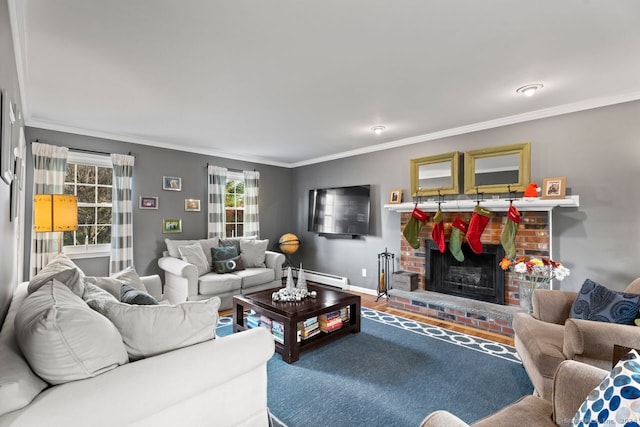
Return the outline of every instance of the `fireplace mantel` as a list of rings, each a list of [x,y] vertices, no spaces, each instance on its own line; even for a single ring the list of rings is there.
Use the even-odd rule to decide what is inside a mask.
[[[579,195],[572,195],[561,199],[520,198],[513,200],[513,205],[521,211],[551,211],[557,207],[579,207]],[[476,200],[470,200],[446,200],[441,203],[441,210],[444,212],[449,211],[468,212],[473,210],[477,204]],[[483,199],[479,204],[483,207],[493,211],[504,212],[508,211],[510,200],[505,198],[497,199]],[[401,212],[410,212],[415,208],[415,203],[402,203],[398,204],[385,204],[384,208],[390,211]],[[438,208],[438,202],[434,201],[418,202],[418,208],[425,211],[436,211]]]

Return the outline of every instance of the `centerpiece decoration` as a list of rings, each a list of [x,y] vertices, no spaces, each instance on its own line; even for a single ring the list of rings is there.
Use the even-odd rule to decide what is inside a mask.
[[[299,270],[297,284],[295,287],[291,267],[288,267],[286,284],[285,288],[280,289],[277,291],[272,293],[272,301],[298,302],[306,298],[315,298],[317,295],[316,291],[309,292],[307,287],[306,280],[304,276],[304,271],[301,265]]]
[[[550,281],[553,279],[561,280],[570,275],[570,270],[560,263],[548,258],[543,258],[519,256],[512,259],[504,257],[499,264],[502,269],[512,271],[518,275],[519,283],[519,289],[520,305],[531,313],[532,311],[532,295],[534,290],[539,288],[548,289]]]

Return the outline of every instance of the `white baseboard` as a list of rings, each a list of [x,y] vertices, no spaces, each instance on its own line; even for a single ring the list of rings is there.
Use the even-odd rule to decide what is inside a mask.
[[[304,269],[305,279],[309,281],[321,284],[337,287],[341,289],[349,289],[348,279],[345,277],[314,271]]]
[[[321,272],[313,271],[304,269],[305,279],[311,282],[337,287],[343,290],[348,290],[369,295],[377,296],[377,290],[350,285],[348,278]],[[298,269],[292,269],[297,279]]]

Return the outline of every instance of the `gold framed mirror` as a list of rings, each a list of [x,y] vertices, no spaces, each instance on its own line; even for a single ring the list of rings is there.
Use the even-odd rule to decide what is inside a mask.
[[[411,159],[410,163],[411,197],[418,197],[435,195],[440,194],[460,194],[459,176],[460,172],[459,165],[460,154],[458,151],[439,155]]]
[[[490,193],[504,193],[510,191],[524,191],[530,179],[530,142],[514,144],[468,151],[464,153],[464,194],[472,194],[476,191]]]

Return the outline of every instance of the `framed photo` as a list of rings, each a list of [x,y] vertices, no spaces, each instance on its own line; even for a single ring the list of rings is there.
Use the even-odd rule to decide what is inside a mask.
[[[10,184],[13,179],[13,170],[12,153],[13,149],[12,132],[12,127],[15,120],[15,115],[12,104],[9,99],[7,92],[4,88],[0,94],[1,98],[0,105],[1,106],[0,117],[1,124],[0,128],[0,177],[5,183]]]
[[[565,198],[566,192],[566,177],[555,177],[553,178],[544,178],[543,182],[541,199],[561,199]]]
[[[140,196],[139,203],[139,209],[153,209],[157,210],[158,208],[158,197],[156,196]]]
[[[190,211],[194,212],[198,212],[201,210],[200,205],[200,200],[198,199],[185,199],[184,204],[184,210],[188,212]]]
[[[396,190],[392,190],[390,194],[389,204],[397,204],[402,202],[402,192],[401,188]]]
[[[163,219],[163,233],[181,233],[182,231],[182,220],[180,219]]]
[[[181,191],[182,189],[182,181],[181,177],[180,177],[163,176],[163,190],[176,191]]]

